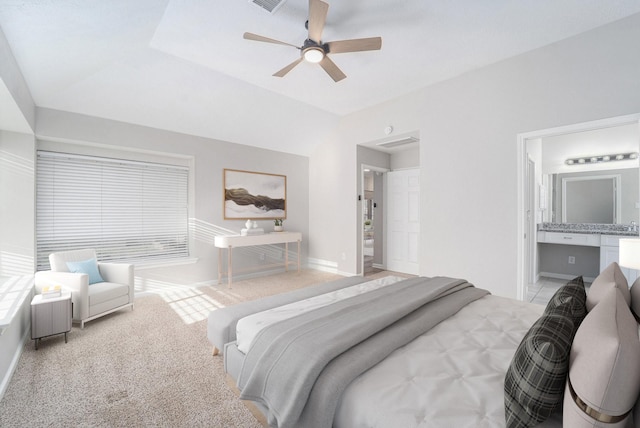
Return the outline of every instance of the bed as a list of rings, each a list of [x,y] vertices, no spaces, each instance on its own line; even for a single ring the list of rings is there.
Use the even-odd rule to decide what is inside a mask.
[[[215,311],[209,317],[208,336],[213,345],[224,353],[224,366],[231,384],[264,426],[304,427],[509,427],[524,426],[557,427],[563,426],[601,426],[576,405],[576,401],[597,418],[614,417],[604,426],[633,427],[633,408],[640,391],[640,369],[629,369],[640,357],[637,326],[629,310],[636,337],[625,336],[625,366],[615,363],[603,369],[620,387],[614,397],[602,392],[599,370],[583,357],[570,355],[573,342],[580,337],[580,347],[590,349],[596,337],[590,329],[579,336],[576,332],[586,315],[587,299],[581,278],[568,282],[552,308],[491,295],[463,280],[452,278],[386,278],[373,283],[365,278],[352,277]],[[593,300],[606,300],[607,306],[631,306],[631,293],[625,283],[628,300],[610,278],[618,273],[609,267],[595,287]],[[540,341],[535,334],[548,329],[564,331],[557,323],[562,317],[579,319],[565,322],[570,339],[552,342],[553,357],[527,354]],[[548,370],[549,360],[563,369],[553,373],[553,383],[544,384],[540,395],[531,391],[532,368]],[[541,396],[553,396],[554,405],[538,405]],[[517,363],[518,354],[525,354],[527,364]],[[577,389],[581,400],[566,401],[576,393]],[[398,313],[394,299],[403,302]],[[623,380],[610,373],[624,373]],[[542,409],[529,409],[531,402]],[[566,376],[576,366],[576,375]],[[610,360],[604,353],[599,360]],[[569,376],[573,382],[569,392]]]

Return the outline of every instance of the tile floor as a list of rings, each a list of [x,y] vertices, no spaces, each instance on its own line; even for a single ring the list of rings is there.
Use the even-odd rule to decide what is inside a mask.
[[[529,284],[527,287],[527,301],[539,304],[546,305],[555,292],[563,285],[569,281],[565,279],[558,279],[545,277],[541,277],[535,284]],[[585,282],[585,287],[588,291],[590,284]]]

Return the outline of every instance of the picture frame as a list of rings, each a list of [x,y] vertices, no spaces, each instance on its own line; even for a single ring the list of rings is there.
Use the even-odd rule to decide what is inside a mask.
[[[223,169],[223,202],[224,220],[231,220],[239,219],[248,220],[286,219],[286,175],[230,169]]]

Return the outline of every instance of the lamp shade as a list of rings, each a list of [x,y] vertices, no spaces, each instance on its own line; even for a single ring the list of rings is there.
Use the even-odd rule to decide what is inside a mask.
[[[640,239],[624,238],[619,240],[619,262],[620,266],[621,266],[637,270],[640,270]]]

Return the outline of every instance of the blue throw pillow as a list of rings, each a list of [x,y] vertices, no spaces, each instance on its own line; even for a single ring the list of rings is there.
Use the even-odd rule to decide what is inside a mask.
[[[101,276],[98,267],[96,259],[89,259],[89,260],[74,262],[66,262],[68,268],[70,272],[75,273],[81,273],[89,275],[89,284],[104,282],[104,280]]]

